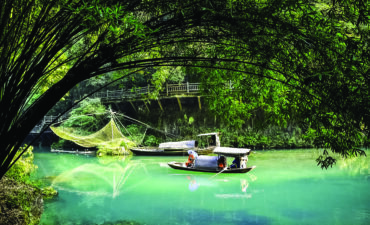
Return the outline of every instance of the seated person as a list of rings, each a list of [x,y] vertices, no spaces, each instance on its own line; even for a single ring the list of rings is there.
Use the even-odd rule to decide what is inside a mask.
[[[231,166],[229,167],[232,168],[240,168],[240,163],[241,161],[239,156],[236,156],[233,161]]]
[[[224,169],[222,168],[226,167],[226,158],[224,156],[220,156],[217,162],[218,163],[218,167],[221,169]]]
[[[194,165],[194,161],[197,156],[198,156],[196,152],[192,150],[189,150],[188,153],[189,154],[188,161],[185,163],[187,167],[190,167]]]

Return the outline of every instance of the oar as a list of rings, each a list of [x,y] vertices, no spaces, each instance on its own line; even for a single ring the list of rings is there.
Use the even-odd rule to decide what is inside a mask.
[[[228,169],[227,168],[226,166],[225,168],[216,174],[209,178],[210,179],[211,179],[218,175],[224,171]]]

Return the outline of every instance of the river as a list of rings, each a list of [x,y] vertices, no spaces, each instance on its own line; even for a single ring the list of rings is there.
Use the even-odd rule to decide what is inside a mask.
[[[248,166],[255,165],[257,168],[246,174],[217,174],[181,171],[172,169],[166,165],[169,161],[185,161],[187,156],[165,157],[134,156],[124,157],[107,157],[101,158],[70,154],[50,153],[42,149],[35,148],[35,163],[39,167],[33,177],[53,186],[60,193],[56,199],[46,201],[40,224],[112,224],[126,221],[132,224],[217,224],[221,225],[232,224],[262,224],[266,225],[281,224],[370,224],[370,163],[369,156],[344,160],[339,158],[337,164],[327,170],[323,170],[317,166],[315,160],[319,154],[319,149],[304,150],[254,151],[249,158]],[[368,156],[370,151],[366,151]]]

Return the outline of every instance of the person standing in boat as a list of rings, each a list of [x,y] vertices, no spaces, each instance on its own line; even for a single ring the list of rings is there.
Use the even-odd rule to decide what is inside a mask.
[[[195,151],[191,150],[189,150],[188,153],[189,155],[187,163],[186,161],[186,166],[189,167],[193,166],[194,164],[195,159],[199,156],[198,155]]]
[[[240,162],[240,168],[246,168],[247,166],[246,165],[248,160],[248,156],[243,156],[245,157],[241,157]]]

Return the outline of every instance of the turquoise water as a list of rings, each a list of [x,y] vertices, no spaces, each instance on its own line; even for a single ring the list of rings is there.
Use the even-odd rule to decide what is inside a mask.
[[[332,169],[322,170],[316,166],[315,159],[319,155],[319,150],[289,150],[253,152],[249,159],[248,165],[257,165],[256,169],[246,174],[219,174],[192,172],[174,170],[167,166],[168,161],[185,161],[187,157],[154,157],[134,156],[118,158],[98,158],[79,155],[47,153],[35,150],[35,162],[39,167],[35,176],[42,179],[59,191],[59,196],[54,200],[46,201],[41,224],[100,224],[127,221],[144,224],[272,224],[370,224],[370,180],[369,157],[344,160],[340,159]]]

